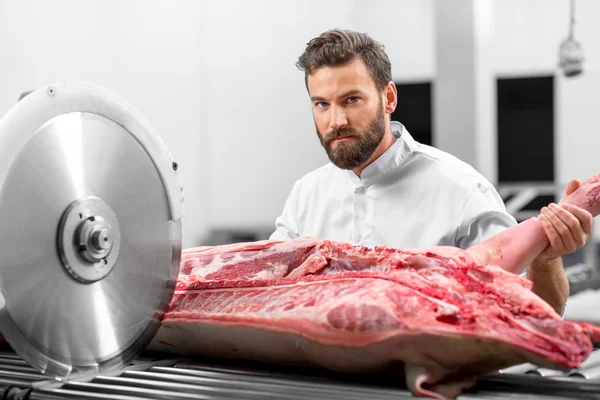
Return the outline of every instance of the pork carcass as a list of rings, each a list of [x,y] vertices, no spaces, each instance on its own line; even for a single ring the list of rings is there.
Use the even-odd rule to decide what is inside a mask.
[[[428,249],[402,250],[381,246],[370,248],[314,238],[302,238],[285,241],[267,241],[185,249],[176,293],[150,348],[182,354],[251,359],[277,363],[310,364],[348,373],[370,373],[403,367],[407,385],[415,395],[425,397],[455,397],[473,384],[478,376],[526,361],[544,367],[565,370],[578,367],[593,349],[592,340],[600,340],[600,329],[589,324],[565,321],[546,303],[531,292],[531,282],[515,274],[540,254],[550,243],[538,220],[534,217],[468,250],[445,246]],[[584,207],[595,216],[600,213],[600,178],[595,176],[562,201]]]

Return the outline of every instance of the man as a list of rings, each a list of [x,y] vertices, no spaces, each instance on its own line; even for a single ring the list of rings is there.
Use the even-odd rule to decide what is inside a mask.
[[[305,83],[312,102],[313,114],[318,137],[331,162],[307,174],[294,184],[281,214],[277,219],[272,239],[285,239],[306,236],[348,242],[364,246],[385,245],[399,249],[424,248],[440,245],[449,245],[466,249],[515,224],[515,219],[508,214],[500,197],[492,185],[472,167],[452,156],[437,149],[417,143],[401,124],[389,119],[397,104],[397,92],[391,76],[391,66],[382,46],[366,35],[350,31],[331,30],[310,41],[297,66],[305,72]],[[562,314],[568,294],[568,285],[560,257],[581,247],[591,232],[591,215],[582,209],[558,207],[544,208],[540,219],[552,244],[527,269],[527,277],[533,281],[533,291]],[[579,182],[573,181],[567,189],[567,194],[577,189]]]

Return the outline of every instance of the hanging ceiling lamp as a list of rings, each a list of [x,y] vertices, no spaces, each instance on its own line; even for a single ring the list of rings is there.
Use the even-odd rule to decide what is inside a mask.
[[[566,77],[573,77],[579,75],[583,72],[582,65],[584,58],[583,51],[580,44],[574,39],[573,30],[575,19],[575,0],[571,0],[571,11],[569,31],[569,36],[561,43],[559,51],[559,65],[562,69]]]

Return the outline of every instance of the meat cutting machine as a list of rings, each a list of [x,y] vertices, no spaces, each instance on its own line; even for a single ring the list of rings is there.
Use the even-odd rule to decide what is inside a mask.
[[[0,121],[0,332],[11,346],[27,363],[50,377],[64,379],[118,369],[138,356],[158,330],[161,316],[171,301],[181,260],[183,191],[178,178],[178,166],[159,136],[139,113],[119,96],[97,85],[79,82],[63,82],[42,87],[21,98]]]
[[[80,82],[65,82],[44,86],[22,97],[0,121],[0,332],[11,348],[0,351],[0,392],[4,399],[174,399],[395,399],[412,397],[397,379],[390,381],[380,377],[345,377],[323,371],[299,370],[253,364],[179,358],[146,352],[174,293],[182,249],[183,190],[178,177],[178,165],[149,123],[130,105],[115,94],[99,86]],[[592,398],[600,392],[600,354],[596,353],[579,375],[547,377],[530,365],[528,371],[498,373],[480,380],[477,391],[459,396],[464,399],[513,398]]]

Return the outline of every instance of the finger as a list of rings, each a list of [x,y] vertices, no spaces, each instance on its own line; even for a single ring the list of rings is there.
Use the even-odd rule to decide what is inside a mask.
[[[570,233],[564,232],[565,234],[569,234],[575,247],[572,251],[585,245],[588,235],[585,231],[581,221],[572,213],[565,208],[567,207],[561,207],[554,204],[549,205],[550,213],[555,215],[559,220],[569,228]],[[570,241],[565,239],[564,242],[568,245]],[[581,218],[585,219],[585,213]],[[582,213],[586,210],[581,209]],[[563,232],[558,232],[562,234]]]
[[[572,179],[567,186],[567,187],[565,190],[565,195],[568,195],[574,192],[580,185],[580,181],[577,179]]]
[[[560,218],[548,208],[544,207],[542,210],[543,214],[550,223],[560,237],[564,246],[565,250],[568,252],[572,252],[576,250],[576,245],[570,228],[566,225],[564,221]]]
[[[560,206],[567,210],[579,220],[582,227],[583,232],[588,235],[592,235],[593,223],[593,215],[588,211],[576,206],[569,204],[564,204]]]
[[[553,226],[545,216],[545,212],[542,208],[542,213],[538,218],[548,238],[550,243],[550,247],[553,249],[557,249],[564,248],[565,246],[560,236]]]
[[[569,227],[571,237],[575,245],[575,249],[573,251],[578,248],[584,246],[589,235],[586,231],[587,227],[584,227],[584,223],[572,213],[565,209],[566,208],[556,207],[553,211],[563,223]],[[582,216],[583,220],[586,218]]]
[[[565,208],[559,206],[553,203],[549,204],[550,213],[557,217],[562,223],[568,227],[569,232],[563,232],[559,231],[559,233],[570,234],[574,238],[578,237],[581,231],[580,227],[581,223],[579,219],[573,214]]]
[[[584,245],[587,238],[586,234],[582,230],[580,221],[575,216],[565,209],[553,203],[549,207],[550,210],[548,216],[550,221],[557,230],[563,239],[563,241],[570,251],[574,251],[578,248]]]

